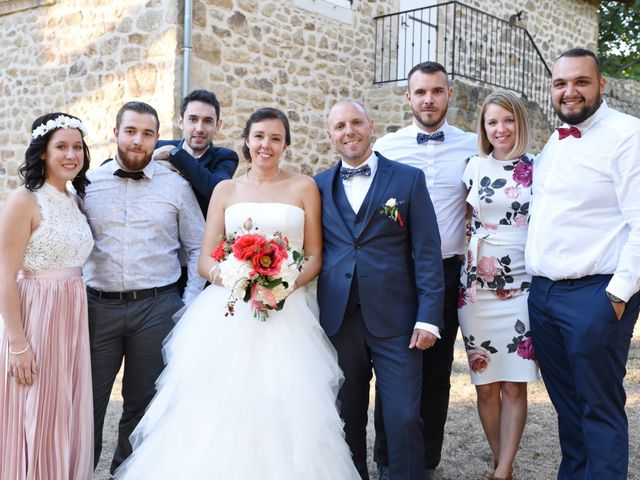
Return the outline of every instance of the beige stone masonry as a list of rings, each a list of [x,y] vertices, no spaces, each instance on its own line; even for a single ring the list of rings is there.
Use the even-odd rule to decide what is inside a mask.
[[[294,6],[295,0],[193,0],[193,52],[191,88],[212,89],[221,101],[223,126],[216,142],[240,151],[240,132],[251,111],[263,106],[275,106],[285,111],[292,122],[292,144],[285,157],[287,168],[310,174],[326,168],[336,160],[327,137],[325,118],[334,101],[347,97],[363,101],[376,123],[377,136],[409,123],[411,115],[404,97],[405,86],[373,86],[375,16],[399,11],[401,0],[353,0],[351,20],[334,18]],[[159,110],[162,138],[178,137],[177,116],[182,87],[183,0],[56,0],[53,4],[0,15],[0,40],[3,46],[3,74],[0,79],[0,203],[18,183],[17,170],[29,140],[31,122],[40,114],[56,110],[66,111],[82,118],[91,130],[88,139],[94,165],[114,153],[113,130],[116,111],[126,101],[136,99],[151,103]],[[595,48],[597,36],[597,0],[468,0],[464,2],[505,20],[521,9],[526,11],[525,23],[549,64],[562,50],[578,45]],[[488,89],[472,87],[456,79],[453,84],[456,92],[449,114],[449,121],[466,129],[475,129],[475,112]],[[535,105],[529,106],[536,131],[533,151],[549,131]],[[611,82],[611,94],[622,103],[628,95],[640,95],[632,84]],[[631,109],[639,107],[627,101]]]

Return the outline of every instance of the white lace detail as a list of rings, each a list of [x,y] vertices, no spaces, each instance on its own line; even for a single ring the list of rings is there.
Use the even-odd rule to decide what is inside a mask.
[[[34,192],[40,207],[42,218],[39,225],[32,233],[27,245],[23,261],[22,269],[26,271],[35,271],[82,266],[93,247],[93,241],[92,234],[86,219],[79,209],[73,196],[61,192],[46,182],[42,187]]]

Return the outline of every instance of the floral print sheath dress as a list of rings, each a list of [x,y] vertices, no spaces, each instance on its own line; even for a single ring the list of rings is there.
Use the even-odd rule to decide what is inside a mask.
[[[524,249],[527,235],[533,166],[531,154],[526,154],[512,161],[497,160],[491,155],[484,157],[476,156],[469,159],[462,180],[469,191],[467,201],[473,209],[471,221],[471,236],[461,274],[461,290],[459,300],[459,319],[469,363],[473,384],[485,384],[500,381],[531,381],[537,379],[537,368],[529,326],[527,300],[531,277],[525,271]]]

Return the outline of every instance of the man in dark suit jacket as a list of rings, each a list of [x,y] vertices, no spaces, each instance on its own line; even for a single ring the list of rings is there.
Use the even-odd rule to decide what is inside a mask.
[[[419,169],[391,161],[371,150],[373,124],[362,105],[353,101],[340,101],[332,109],[327,120],[332,144],[341,157],[341,162],[315,177],[323,202],[322,220],[324,237],[323,264],[318,283],[320,322],[336,349],[345,378],[339,396],[347,441],[351,448],[356,466],[363,480],[369,478],[366,459],[366,429],[370,379],[375,368],[389,446],[390,474],[392,480],[421,480],[424,476],[424,459],[420,412],[422,357],[420,350],[432,347],[436,339],[433,326],[441,327],[444,284],[438,228],[423,172]]]
[[[214,146],[212,140],[222,123],[220,119],[220,105],[214,93],[206,90],[194,90],[182,100],[179,121],[179,125],[183,132],[183,140],[161,140],[157,142],[153,158],[168,167],[178,172],[190,183],[205,218],[210,198],[214,188],[220,181],[232,178],[237,168],[239,160],[237,155],[234,151],[227,148]]]

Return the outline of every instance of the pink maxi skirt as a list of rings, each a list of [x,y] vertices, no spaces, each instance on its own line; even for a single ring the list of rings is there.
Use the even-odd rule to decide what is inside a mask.
[[[24,272],[19,275],[18,282],[23,322],[27,338],[35,355],[38,373],[32,386],[21,386],[8,372],[8,341],[3,322],[0,322],[0,466],[0,480],[62,480],[91,479],[93,474],[93,411],[86,292],[79,267],[35,272]]]

